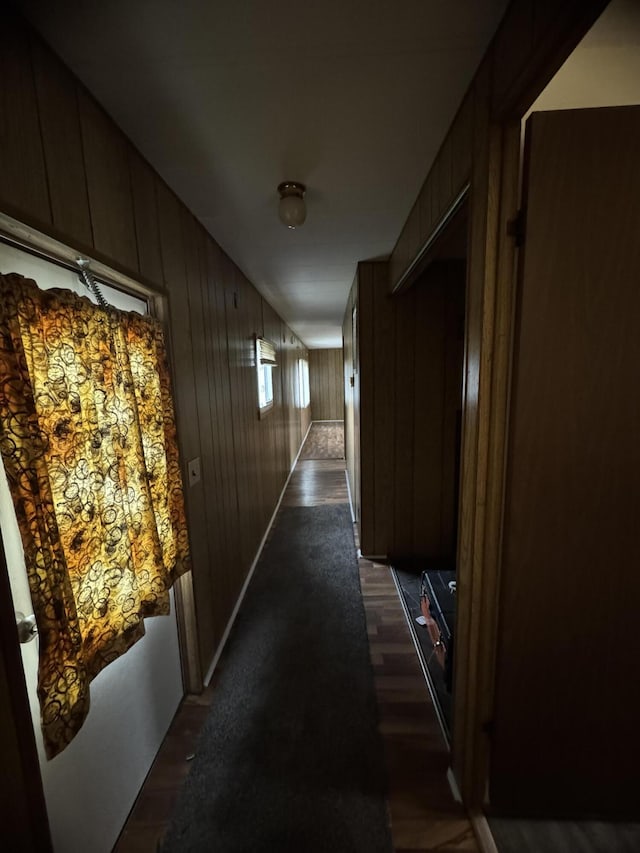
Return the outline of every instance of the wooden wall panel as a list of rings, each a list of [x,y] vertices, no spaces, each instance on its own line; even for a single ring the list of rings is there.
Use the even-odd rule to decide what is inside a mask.
[[[343,356],[341,349],[319,349],[309,351],[310,396],[311,400],[311,420],[344,420]]]
[[[386,262],[366,262],[358,265],[358,312],[359,332],[358,336],[359,408],[357,423],[359,428],[360,464],[360,540],[363,553],[382,557],[387,554],[393,513],[393,456],[394,354],[393,309],[388,292],[388,266]]]
[[[135,149],[129,148],[129,162],[136,236],[139,264],[139,270],[142,277],[151,282],[157,282],[162,280],[162,265],[154,172],[151,168]]]
[[[372,331],[374,327],[374,297],[372,264],[360,263],[358,267],[358,295],[357,312],[360,333],[358,343],[359,347],[360,399],[360,519],[359,529],[362,554],[375,555],[375,467],[376,461],[374,453],[375,401],[374,341]]]
[[[413,536],[414,500],[414,472],[413,453],[416,424],[414,414],[415,399],[416,333],[416,296],[413,287],[406,294],[402,294],[394,300],[394,335],[390,342],[390,355],[395,365],[394,433],[391,444],[393,459],[394,486],[392,501],[393,524],[391,531],[391,542],[387,543],[387,549],[395,556],[410,556]],[[379,388],[380,393],[389,393],[390,389]]]
[[[348,297],[343,323],[343,374],[345,405],[344,429],[345,433],[345,452],[347,472],[352,508],[361,538],[361,500],[360,477],[361,452],[360,447],[360,379],[357,334],[356,327],[359,323],[358,304],[359,272],[357,273]]]
[[[410,554],[454,563],[457,513],[456,507],[459,446],[458,414],[461,410],[465,272],[464,262],[450,261],[433,265],[415,285],[415,321],[416,337],[414,355],[414,442],[413,521]],[[396,414],[399,419],[409,416],[406,402],[404,410],[397,403]],[[393,549],[409,548],[409,542],[401,543],[396,536]],[[402,453],[402,446],[398,443],[396,452]]]
[[[394,535],[393,553],[434,557],[443,556],[440,534],[442,509],[441,479],[442,457],[444,445],[442,404],[444,399],[445,369],[444,353],[445,341],[444,313],[445,293],[438,280],[434,280],[434,270],[429,269],[425,275],[428,280],[420,279],[411,290],[412,304],[407,304],[402,297],[397,306],[398,313],[404,314],[409,307],[413,321],[412,371],[413,387],[405,399],[397,399],[396,416],[399,422],[413,421],[413,432],[411,444],[399,440],[396,445],[396,458],[408,457],[412,462],[411,480],[405,484],[398,475],[405,472],[396,465],[397,494],[404,494],[408,505],[403,507],[405,529],[403,539],[398,529]],[[406,363],[397,365],[403,373],[408,367]]]
[[[92,98],[80,87],[78,94],[88,192],[95,249],[107,258],[117,259],[118,265],[135,274],[138,270],[138,258],[128,157],[128,145],[126,139]]]
[[[225,292],[228,332],[231,396],[239,510],[241,521],[241,548],[243,565],[249,568],[263,532],[263,499],[265,484],[260,461],[258,435],[261,426],[258,411],[255,342],[255,334],[262,334],[262,313],[261,298],[240,272],[234,269],[231,281],[227,284]]]
[[[468,91],[456,115],[450,130],[452,154],[452,194],[456,197],[470,179],[472,166],[472,149],[474,110],[474,90],[472,86]],[[428,235],[430,230],[422,228],[422,235]]]
[[[523,116],[535,99],[607,5],[609,0],[566,0],[561,5],[547,0],[518,0],[510,4],[484,63],[492,62],[491,108],[493,119],[508,119]]]
[[[21,22],[4,8],[0,31],[0,153],[0,201],[5,211],[13,215],[23,215],[32,224],[45,226],[51,223],[51,214],[34,79],[28,34]]]
[[[201,482],[194,486],[185,475],[186,486],[199,505],[196,514],[200,528],[199,536],[202,540],[202,557],[194,571],[198,605],[198,620],[201,639],[206,635],[206,645],[202,646],[203,663],[211,658],[225,628],[224,595],[218,595],[215,573],[215,555],[221,551],[221,537],[216,490],[216,470],[212,426],[212,408],[207,346],[210,330],[205,326],[206,264],[199,226],[189,212],[181,208],[182,239],[185,251],[186,283],[185,302],[188,312],[188,330],[193,374],[192,397],[189,403],[190,416],[195,422],[192,428],[197,435],[197,454],[200,459]]]
[[[32,37],[31,42],[40,122],[52,212],[52,222],[57,231],[73,239],[79,247],[92,247],[93,243],[81,133],[75,82],[70,73],[37,37]]]
[[[425,180],[415,205],[409,213],[390,258],[390,285],[391,291],[403,280],[415,259],[449,209],[464,185],[470,181],[475,159],[472,153],[474,130],[473,123],[474,97],[484,89],[489,111],[494,120],[508,120],[522,116],[607,4],[609,0],[570,0],[562,5],[545,0],[512,0],[471,84]]]
[[[387,284],[388,267],[384,262],[358,265],[358,307],[361,319],[360,344],[361,393],[359,434],[361,475],[360,537],[363,554],[401,558],[419,557],[453,562],[457,519],[456,504],[460,433],[458,428],[461,400],[465,270],[463,261],[441,261],[430,266],[416,285],[400,295],[390,296]],[[353,450],[347,438],[347,462],[350,469]],[[350,425],[352,400],[348,394],[348,429]]]
[[[237,585],[233,580],[235,574],[242,571],[237,557],[240,539],[234,450],[226,318],[224,298],[224,282],[222,252],[212,241],[206,239],[206,287],[203,295],[210,392],[212,406],[211,423],[213,438],[216,480],[210,496],[217,504],[220,520],[218,549],[213,554],[213,569],[215,580],[215,594],[224,605],[227,620],[235,602],[234,591]]]
[[[374,536],[373,553],[383,556],[389,554],[389,544],[392,528],[392,515],[390,508],[393,495],[393,455],[390,451],[394,435],[394,410],[397,399],[395,382],[397,377],[396,365],[393,355],[394,314],[388,289],[388,265],[385,261],[372,264],[373,308],[374,404],[374,419],[373,450],[375,459],[374,482]],[[363,327],[362,334],[367,334]]]
[[[489,378],[493,343],[491,323],[484,324],[484,294],[491,294],[495,257],[488,257],[487,242],[492,244],[498,233],[498,201],[493,190],[499,178],[501,136],[490,124],[489,99],[491,74],[489,66],[482,66],[475,79],[473,93],[473,184],[470,199],[470,216],[464,365],[463,370],[464,383],[460,491],[460,512],[456,590],[458,610],[464,615],[456,622],[456,650],[463,649],[458,655],[454,677],[455,710],[452,737],[454,743],[467,745],[456,749],[452,760],[454,771],[466,798],[480,803],[475,786],[481,780],[475,774],[472,752],[480,739],[487,740],[475,711],[478,696],[474,663],[478,640],[487,614],[481,609],[483,572],[482,555],[484,531],[484,485],[478,478],[479,467],[485,463],[486,437],[481,431],[481,423],[486,415],[485,405],[490,405],[489,397],[483,394]],[[490,301],[486,301],[487,321],[491,313]]]
[[[201,668],[205,671],[215,643],[215,634],[210,604],[211,594],[210,578],[207,571],[209,555],[203,497],[204,482],[189,486],[186,466],[188,461],[200,456],[200,433],[197,412],[194,359],[192,350],[191,319],[187,281],[185,245],[181,219],[182,209],[178,200],[164,184],[158,183],[158,203],[163,269],[169,302],[171,353],[173,369],[175,405],[191,545],[193,564],[193,581],[198,613],[198,632]]]

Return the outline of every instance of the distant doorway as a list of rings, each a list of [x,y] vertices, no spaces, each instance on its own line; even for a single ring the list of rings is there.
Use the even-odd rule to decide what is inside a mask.
[[[396,295],[396,309],[400,331],[396,335],[396,365],[399,387],[411,393],[411,397],[396,391],[395,420],[396,453],[394,467],[394,539],[391,557],[395,578],[445,737],[450,743],[454,708],[454,652],[456,628],[456,582],[461,456],[461,438],[466,295],[467,205],[465,200],[452,214],[425,258],[423,268],[407,291]]]

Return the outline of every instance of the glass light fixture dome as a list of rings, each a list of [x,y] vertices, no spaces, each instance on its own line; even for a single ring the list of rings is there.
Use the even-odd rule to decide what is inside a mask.
[[[306,189],[304,185],[298,182],[286,181],[279,184],[278,189],[280,196],[280,200],[278,210],[279,217],[282,223],[288,227],[294,229],[302,225],[306,218],[306,206],[304,200],[304,196]]]

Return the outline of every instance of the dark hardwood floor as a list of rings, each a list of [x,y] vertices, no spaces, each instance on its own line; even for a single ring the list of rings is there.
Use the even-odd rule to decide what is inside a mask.
[[[383,737],[389,782],[389,808],[395,853],[471,853],[478,850],[470,824],[461,806],[455,802],[447,782],[448,754],[390,571],[387,566],[360,559],[360,575],[380,717],[380,730]],[[189,769],[189,758],[211,702],[215,700],[216,681],[224,665],[224,654],[211,683],[201,696],[187,696],[177,714],[115,849],[116,853],[152,853],[157,850],[182,783]],[[299,460],[282,501],[283,506],[310,505],[348,502],[344,460]],[[301,851],[282,851],[286,853],[305,853]]]

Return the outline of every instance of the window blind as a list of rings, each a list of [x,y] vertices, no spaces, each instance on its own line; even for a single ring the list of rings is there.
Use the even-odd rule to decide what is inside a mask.
[[[263,365],[270,365],[274,366],[277,364],[276,357],[276,349],[273,343],[261,337],[257,337],[257,346],[259,363]]]

